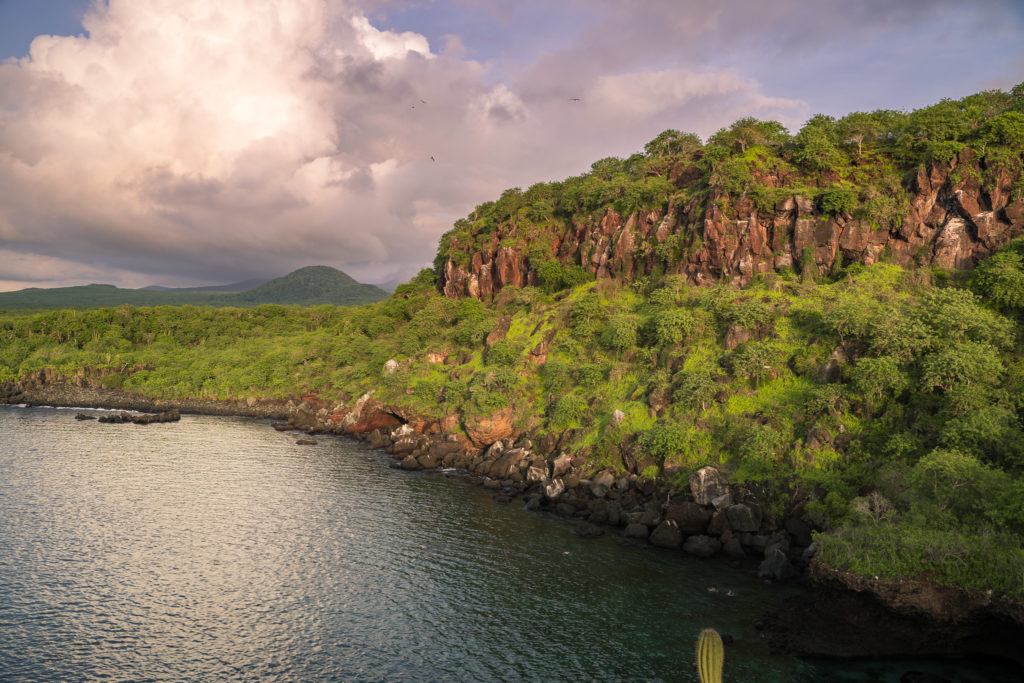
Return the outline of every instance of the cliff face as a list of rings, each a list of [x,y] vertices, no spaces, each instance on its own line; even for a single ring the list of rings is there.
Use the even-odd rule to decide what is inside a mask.
[[[920,169],[909,183],[910,209],[891,225],[875,227],[846,213],[834,216],[825,213],[810,199],[794,195],[778,200],[771,212],[759,212],[748,196],[732,199],[713,186],[704,200],[698,196],[680,205],[670,201],[666,210],[619,215],[610,206],[596,219],[575,219],[548,227],[554,239],[549,255],[565,265],[580,264],[598,278],[628,279],[659,271],[682,274],[694,285],[725,280],[742,287],[755,276],[784,268],[825,274],[837,264],[870,263],[886,258],[901,266],[936,266],[946,268],[968,268],[1024,232],[1024,200],[1010,201],[1014,178],[1006,170],[988,174],[972,150],[965,149],[949,162],[934,162]],[[527,254],[528,241],[513,220],[499,225],[481,247],[473,249],[467,263],[464,250],[461,264],[450,256],[444,265],[439,286],[448,297],[490,298],[505,287],[539,284],[538,272]],[[684,169],[673,175],[678,188],[693,174]],[[767,185],[782,187],[785,179],[768,175],[762,179]],[[453,243],[451,253],[458,253],[460,245]]]

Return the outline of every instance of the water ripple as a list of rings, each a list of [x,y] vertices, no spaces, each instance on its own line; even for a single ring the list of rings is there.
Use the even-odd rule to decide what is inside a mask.
[[[491,503],[487,493],[458,479],[388,470],[386,455],[358,450],[346,439],[321,438],[317,446],[296,446],[294,438],[253,420],[183,416],[181,423],[140,426],[76,422],[68,410],[0,408],[0,679],[14,681],[179,681],[194,680],[313,681],[696,680],[690,665],[693,637],[709,624],[738,638],[729,652],[732,681],[816,680],[811,666],[768,654],[750,628],[751,619],[782,596],[758,583],[749,569],[685,560],[671,553],[617,547],[612,539],[586,541],[571,535],[566,521]],[[705,591],[710,583],[732,587],[740,596],[729,601]]]

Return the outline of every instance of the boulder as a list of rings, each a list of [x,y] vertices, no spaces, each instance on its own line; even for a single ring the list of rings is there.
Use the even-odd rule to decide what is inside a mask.
[[[418,470],[422,468],[415,456],[408,455],[401,461],[400,465],[402,469],[409,470]]]
[[[711,505],[714,499],[729,493],[728,483],[723,475],[714,467],[706,466],[693,473],[689,477],[690,490],[695,502],[699,505]]]
[[[608,523],[610,507],[608,501],[601,499],[597,499],[590,502],[587,507],[590,511],[589,521],[596,524],[603,524]]]
[[[726,508],[726,513],[729,524],[733,531],[738,532],[755,532],[760,528],[761,520],[761,514],[760,510],[756,505],[739,503]]]
[[[568,503],[562,502],[555,505],[555,511],[558,515],[567,517],[575,515],[576,510],[575,506]]]
[[[652,545],[659,547],[671,549],[679,548],[682,543],[682,533],[674,521],[667,520],[660,523],[650,534],[649,539]]]
[[[563,476],[571,468],[572,456],[566,453],[563,453],[552,461],[552,476],[557,477]]]
[[[503,479],[510,475],[514,471],[518,471],[519,462],[526,456],[526,452],[521,449],[509,449],[501,454],[490,466],[488,470],[489,475],[494,478]]]
[[[793,543],[799,546],[810,546],[812,542],[811,530],[808,524],[799,518],[793,517],[785,519],[784,527],[792,539]]]
[[[542,467],[531,463],[526,472],[526,482],[533,483],[539,482],[547,477],[547,469],[546,464]]]
[[[439,467],[441,463],[441,459],[431,453],[425,453],[416,457],[417,461],[423,469],[435,469]]]
[[[798,574],[790,562],[788,556],[778,547],[773,547],[766,555],[758,570],[758,576],[762,578],[774,581],[783,581],[794,577]]]
[[[729,327],[723,342],[727,349],[733,350],[742,344],[753,339],[754,333],[750,330],[740,326],[733,325]]]
[[[687,501],[682,503],[668,506],[665,512],[665,519],[675,521],[683,534],[689,536],[705,533],[712,515],[703,507],[692,502]]]
[[[628,538],[644,539],[648,538],[650,532],[647,525],[639,523],[630,523],[624,528],[623,535]]]
[[[718,540],[706,535],[696,535],[688,537],[683,545],[683,549],[686,553],[694,556],[707,558],[712,557],[718,553],[722,546]]]
[[[404,438],[413,439],[416,435],[416,433],[412,426],[408,424],[402,424],[391,430],[390,436],[391,440],[396,442]]]
[[[365,442],[367,447],[373,449],[382,448],[388,444],[388,438],[385,434],[385,431],[381,429],[370,431]]]
[[[399,367],[399,363],[394,359],[390,359],[385,362],[382,371],[384,375],[389,375],[395,372]]]
[[[716,511],[730,506],[734,503],[731,494],[727,493],[712,499],[712,505]]]
[[[733,530],[729,524],[727,514],[725,510],[717,510],[713,515],[707,527],[707,533],[714,536],[721,536],[728,531],[730,532]]]
[[[554,478],[543,483],[543,492],[546,500],[553,501],[563,494],[565,490],[565,483],[563,479],[559,478]]]
[[[745,552],[740,542],[737,538],[733,537],[723,543],[722,548],[723,553],[728,557],[734,559],[740,559],[745,558]]]

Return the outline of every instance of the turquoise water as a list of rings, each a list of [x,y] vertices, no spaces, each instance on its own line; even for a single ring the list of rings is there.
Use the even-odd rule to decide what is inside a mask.
[[[765,586],[749,566],[737,567],[642,547],[621,547],[613,535],[597,540],[578,539],[566,520],[493,503],[485,491],[453,477],[391,470],[385,454],[360,450],[349,440],[327,437],[308,447],[256,420],[184,416],[180,423],[139,426],[74,421],[74,410],[0,407],[0,680],[46,681],[258,680],[262,681],[631,680],[694,681],[692,648],[699,629],[708,625],[736,639],[726,649],[726,681],[897,680],[908,664],[813,664],[770,654],[751,623],[796,588]],[[1013,680],[990,668],[959,680]]]

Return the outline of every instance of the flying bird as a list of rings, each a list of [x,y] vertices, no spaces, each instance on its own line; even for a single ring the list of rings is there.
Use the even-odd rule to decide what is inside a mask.
[[[435,162],[435,160],[434,156],[430,156],[431,161],[434,162]]]
[[[572,101],[577,102],[581,101],[581,98],[575,97],[573,98],[569,98],[571,102]]]
[[[423,99],[419,100],[421,103],[425,104],[428,102],[425,100],[421,100]]]

